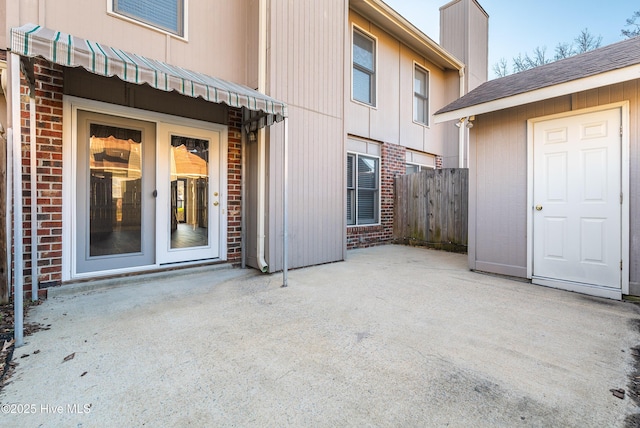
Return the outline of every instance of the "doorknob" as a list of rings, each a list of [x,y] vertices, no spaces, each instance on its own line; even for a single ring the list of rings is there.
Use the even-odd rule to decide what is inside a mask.
[[[216,200],[213,204],[214,206],[218,206],[219,204],[218,200],[217,202]]]
[[[537,211],[541,211],[543,209],[542,205],[536,205],[535,208]]]

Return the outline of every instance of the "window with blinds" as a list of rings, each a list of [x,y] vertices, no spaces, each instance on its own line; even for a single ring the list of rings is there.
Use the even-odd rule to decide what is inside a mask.
[[[112,11],[127,17],[161,29],[180,36],[184,36],[184,0],[113,0]]]
[[[379,159],[373,157],[356,154],[347,154],[347,225],[358,225],[375,224],[379,222]]]

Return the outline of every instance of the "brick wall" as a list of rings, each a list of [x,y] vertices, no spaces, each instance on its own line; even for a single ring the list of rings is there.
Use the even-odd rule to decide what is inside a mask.
[[[381,177],[380,200],[380,224],[373,226],[363,226],[347,227],[347,249],[360,248],[364,248],[387,243],[391,241],[393,237],[393,215],[394,193],[394,179],[396,175],[404,174],[406,170],[406,149],[402,146],[386,143],[381,146]]]
[[[241,206],[242,202],[241,197],[241,163],[242,161],[241,156],[242,152],[241,147],[241,131],[242,113],[240,109],[230,108],[229,113],[228,138],[228,202],[227,249],[227,261],[231,263],[238,263],[241,259]]]
[[[39,289],[60,284],[62,267],[62,118],[63,78],[62,67],[37,59],[34,67],[35,81],[36,145],[36,189],[37,231],[38,273],[37,281]],[[30,139],[30,114],[29,91],[26,80],[21,80],[21,104],[22,162],[24,245],[24,281],[25,289],[30,289],[32,284],[31,269],[31,205],[34,199],[31,194]]]

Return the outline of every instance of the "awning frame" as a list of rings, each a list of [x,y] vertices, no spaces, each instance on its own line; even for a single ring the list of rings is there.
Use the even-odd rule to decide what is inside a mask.
[[[91,73],[107,77],[117,76],[123,81],[136,84],[147,84],[154,88],[168,92],[174,91],[186,96],[203,99],[215,103],[223,103],[233,107],[264,113],[268,118],[267,123],[279,122],[288,116],[286,104],[246,86],[214,77],[119,49],[33,24],[27,24],[19,27],[11,29],[11,45],[10,50],[24,58],[42,57],[56,64],[68,67],[82,67]]]

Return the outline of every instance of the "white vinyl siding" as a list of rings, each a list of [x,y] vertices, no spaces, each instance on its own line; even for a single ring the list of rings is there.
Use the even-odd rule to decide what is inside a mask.
[[[379,159],[374,157],[348,153],[347,158],[347,225],[360,225],[377,224],[379,221]]]
[[[376,76],[376,44],[374,40],[355,28],[353,34],[353,49],[352,53],[353,59],[352,86],[352,96],[354,100],[374,106],[376,102],[376,92],[375,88]]]
[[[428,86],[429,82],[429,72],[416,65],[414,67],[414,98],[413,121],[425,125],[429,124],[428,118],[429,116],[429,107],[428,98],[429,90]]]
[[[113,0],[113,12],[161,29],[179,36],[184,36],[184,0]]]

